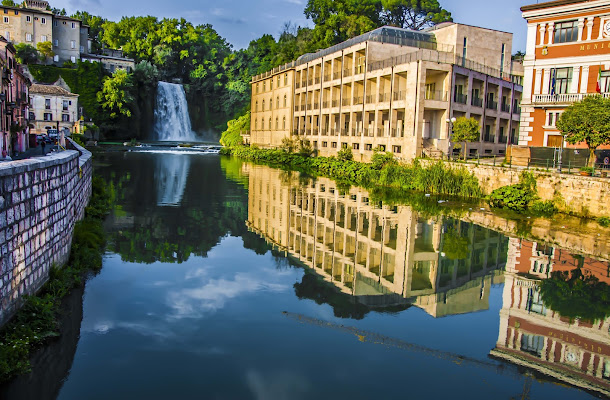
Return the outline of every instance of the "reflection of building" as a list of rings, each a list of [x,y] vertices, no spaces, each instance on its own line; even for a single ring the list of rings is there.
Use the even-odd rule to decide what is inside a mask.
[[[601,93],[606,97],[610,97],[610,57],[608,51],[610,44],[610,1],[584,1],[584,0],[544,2],[525,6],[521,8],[528,25],[527,38],[527,49],[524,61],[525,76],[522,109],[523,115],[519,141],[521,145],[559,147],[563,146],[563,137],[556,127],[557,119],[567,106],[588,96]],[[586,148],[585,143],[576,146]]]
[[[489,289],[492,282],[491,272],[505,264],[507,238],[477,226],[456,221],[435,221],[422,218],[408,206],[390,207],[372,203],[365,191],[353,187],[344,194],[330,179],[320,178],[314,183],[299,184],[296,174],[264,167],[254,166],[249,173],[249,197],[248,224],[251,229],[260,233],[269,241],[303,263],[343,293],[353,296],[359,302],[371,307],[380,307],[401,304],[415,304],[434,316],[470,312],[488,308]],[[443,251],[444,241],[447,236],[442,233],[450,229],[458,230],[462,237],[469,237],[461,259],[452,260]]]
[[[584,257],[575,257],[564,250],[529,242],[521,242],[517,239],[511,239],[509,247],[509,261],[507,265],[503,298],[503,307],[500,313],[500,330],[496,347],[490,354],[517,364],[532,368],[557,379],[585,389],[597,391],[610,396],[610,318],[592,323],[578,320],[572,321],[547,308],[542,301],[538,287],[539,280],[547,277],[553,271],[569,271],[579,267],[595,276],[602,281],[608,283],[608,263]]]
[[[496,154],[503,153],[511,135],[517,135],[519,124],[520,76],[513,76],[511,58],[512,34],[454,23],[444,23],[423,31],[414,31],[386,26],[313,54],[306,54],[289,64],[253,77],[252,82],[251,136],[248,142],[264,147],[278,147],[283,139],[292,135],[310,141],[322,156],[334,155],[342,148],[351,148],[358,162],[369,160],[375,148],[379,147],[403,159],[412,159],[425,153],[434,157],[450,151],[450,127],[447,120],[453,117],[474,117],[481,126],[480,141],[468,145],[472,153]]]

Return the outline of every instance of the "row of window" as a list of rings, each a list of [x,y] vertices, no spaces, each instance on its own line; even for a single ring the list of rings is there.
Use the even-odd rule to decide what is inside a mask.
[[[288,86],[288,75],[286,72],[284,75],[284,86]],[[278,89],[280,86],[281,80],[280,76],[282,75],[277,75],[276,84]],[[273,79],[269,79],[269,90],[273,90]],[[266,81],[262,81],[262,92],[266,92]],[[260,82],[256,84],[256,94],[260,93],[259,92],[260,86]]]
[[[392,145],[392,152],[397,153],[401,153],[401,146],[397,145]],[[371,143],[367,143],[363,146],[365,151],[373,151],[373,146]],[[352,143],[352,150],[360,150],[360,143]],[[328,142],[326,141],[321,141],[321,148],[328,148]],[[378,145],[377,148],[381,151],[386,151],[386,145]],[[338,146],[337,142],[331,142],[331,148],[337,148]],[[348,143],[342,143],[340,148],[347,149],[348,147]],[[313,141],[314,147],[317,147],[317,141]]]
[[[261,119],[260,124],[260,130],[264,130],[265,128],[265,123],[264,119]],[[279,118],[276,117],[275,125],[275,129],[279,131]],[[283,117],[282,128],[282,129],[286,130],[286,117]],[[271,129],[272,125],[272,120],[273,119],[269,118],[268,123],[268,129]],[[257,130],[258,124],[258,119],[255,119],[254,124],[254,130]]]
[[[280,109],[280,98],[279,95],[276,99],[276,108]],[[287,95],[284,95],[283,103],[283,107],[287,107]],[[255,112],[259,111],[259,104],[258,99],[255,104]],[[272,99],[270,99],[269,102],[269,110],[272,110],[273,104]],[[260,111],[265,111],[265,100],[262,100],[262,108]]]
[[[42,24],[46,24],[47,20],[45,16],[40,18],[40,23]],[[26,15],[26,22],[31,23],[32,21],[32,16],[30,15]],[[77,28],[77,23],[75,22],[70,22],[72,30]],[[10,23],[10,20],[8,16],[4,16],[3,19],[4,23]],[[59,26],[59,21],[55,20],[53,24],[55,27]],[[19,15],[19,11],[15,9],[14,14],[15,16]],[[8,14],[8,10],[4,8],[4,14]],[[67,25],[67,21],[62,21],[62,25]],[[39,18],[34,16],[34,20],[38,20]]]
[[[53,121],[53,114],[51,113],[44,113],[43,116],[43,120],[46,121]],[[62,114],[62,122],[70,122],[70,118],[69,114]],[[34,112],[30,112],[29,115],[29,119],[32,120],[36,120]]]
[[[69,105],[72,105],[72,101],[68,100],[63,100],[62,103],[62,107],[63,111],[68,111]],[[51,99],[45,99],[45,109],[49,110],[50,108],[51,110]]]

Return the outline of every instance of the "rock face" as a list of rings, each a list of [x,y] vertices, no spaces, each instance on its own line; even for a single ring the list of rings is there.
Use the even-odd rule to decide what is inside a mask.
[[[75,222],[83,217],[85,208],[90,198],[92,169],[91,153],[71,141],[68,147],[72,149],[44,157],[4,163],[0,164],[0,326],[6,322],[18,308],[22,297],[36,292],[47,281],[50,267],[54,264],[61,265],[68,260]]]

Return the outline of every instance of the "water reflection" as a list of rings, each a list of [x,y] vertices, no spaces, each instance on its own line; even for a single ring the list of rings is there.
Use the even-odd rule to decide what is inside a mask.
[[[157,190],[157,205],[162,206],[179,206],[182,200],[190,170],[191,158],[182,154],[164,154],[163,157],[156,158],[155,178]]]
[[[498,341],[495,349],[491,350],[491,355],[519,365],[529,367],[562,381],[582,388],[610,395],[610,317],[594,320],[572,319],[562,314],[562,310],[552,310],[545,303],[540,288],[540,283],[549,278],[553,273],[562,272],[574,273],[575,269],[586,275],[592,276],[606,284],[610,283],[608,262],[573,254],[566,250],[534,242],[511,239],[509,247],[510,260],[506,271]],[[587,307],[596,307],[599,305],[588,303]],[[569,296],[569,292],[556,295]]]
[[[248,226],[287,254],[305,265],[318,277],[353,299],[358,304],[350,312],[342,312],[339,299],[315,282],[315,277],[306,274],[302,283],[295,285],[299,297],[335,299],[334,309],[337,316],[363,317],[365,311],[357,312],[359,304],[370,310],[415,305],[435,317],[479,311],[489,308],[489,288],[500,275],[506,263],[508,238],[495,232],[469,223],[451,219],[425,217],[408,206],[387,206],[371,202],[366,191],[351,187],[347,192],[339,191],[333,181],[323,178],[303,184],[288,172],[253,166],[249,170],[249,193]]]

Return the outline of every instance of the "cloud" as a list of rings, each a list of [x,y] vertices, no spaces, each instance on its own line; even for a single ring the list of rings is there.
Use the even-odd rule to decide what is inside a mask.
[[[266,399],[287,400],[294,400],[303,398],[307,398],[306,394],[310,391],[311,385],[303,376],[293,372],[282,371],[264,374],[257,371],[248,371],[246,374],[246,381],[249,388],[253,394],[255,399],[266,400]]]
[[[302,5],[304,3],[300,0],[285,0],[286,4],[287,3],[298,5]]]

